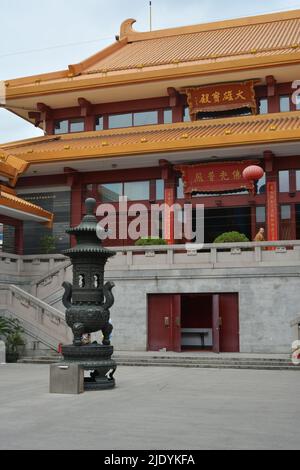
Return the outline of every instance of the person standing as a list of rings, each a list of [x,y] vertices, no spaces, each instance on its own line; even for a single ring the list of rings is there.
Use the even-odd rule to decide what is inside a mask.
[[[265,240],[265,230],[264,228],[260,228],[258,233],[256,235],[254,239],[254,242],[264,242]]]

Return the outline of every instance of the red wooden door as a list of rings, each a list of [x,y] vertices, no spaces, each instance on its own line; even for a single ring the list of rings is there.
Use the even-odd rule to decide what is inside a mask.
[[[168,351],[172,351],[181,352],[181,295],[148,295],[148,351],[158,351],[165,348]]]
[[[220,322],[220,351],[229,353],[234,352],[240,352],[239,327],[239,305],[238,294],[223,294],[219,296]]]
[[[181,295],[173,295],[172,304],[172,345],[173,351],[177,352],[181,352],[182,349],[181,344],[181,336],[182,338],[181,329]]]
[[[218,353],[220,352],[220,296],[218,295],[213,295],[213,304],[212,302],[213,308],[213,352]]]

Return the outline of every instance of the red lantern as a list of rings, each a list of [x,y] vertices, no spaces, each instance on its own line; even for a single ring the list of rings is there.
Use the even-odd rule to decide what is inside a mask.
[[[243,178],[248,181],[257,181],[261,179],[264,175],[264,170],[260,167],[256,165],[252,165],[248,167],[243,171]]]

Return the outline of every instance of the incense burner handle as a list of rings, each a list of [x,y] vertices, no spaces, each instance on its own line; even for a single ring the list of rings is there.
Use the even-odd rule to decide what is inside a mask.
[[[65,308],[68,309],[72,307],[72,301],[71,303],[72,296],[73,286],[72,284],[68,282],[64,282],[62,286],[65,290],[62,301]]]
[[[112,282],[108,282],[104,285],[103,290],[103,291],[105,299],[105,303],[103,306],[104,310],[108,310],[113,306],[115,299],[114,301],[114,296],[112,292],[112,290],[115,286],[116,285]]]

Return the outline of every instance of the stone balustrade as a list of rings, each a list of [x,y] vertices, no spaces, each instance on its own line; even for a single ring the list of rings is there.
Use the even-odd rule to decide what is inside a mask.
[[[22,256],[11,254],[3,253],[3,251],[0,255],[0,273],[1,275],[5,274],[9,275],[13,274],[16,275],[32,277],[39,276],[44,273],[52,271],[56,267],[60,265],[67,260],[64,256],[59,254],[55,255],[42,255]]]
[[[110,259],[107,268],[108,270],[125,269],[149,269],[192,268],[200,268],[237,267],[279,265],[294,265],[300,263],[300,241],[277,241],[279,242],[248,243],[206,244],[200,249],[196,249],[191,245],[176,245],[147,247],[137,247],[133,246],[112,248],[117,253],[116,257]],[[32,284],[41,287],[56,277],[58,284],[66,279],[62,273],[70,264],[67,258],[61,255],[22,256],[0,253],[0,274],[18,275],[32,279]]]
[[[167,269],[178,268],[182,269],[199,268],[207,268],[211,269],[216,268],[273,266],[288,266],[300,264],[300,241],[282,241],[278,242],[248,243],[205,244],[201,250],[192,247],[194,245],[181,245],[149,247],[134,247],[116,248],[117,256],[109,260],[108,266],[107,270],[124,269]]]
[[[0,312],[6,316],[16,318],[21,322],[26,334],[30,336],[33,341],[37,340],[49,349],[57,350],[59,343],[65,344],[72,341],[72,334],[66,323],[64,314],[37,298],[16,286],[12,285],[8,286],[0,285]]]

